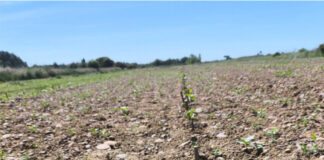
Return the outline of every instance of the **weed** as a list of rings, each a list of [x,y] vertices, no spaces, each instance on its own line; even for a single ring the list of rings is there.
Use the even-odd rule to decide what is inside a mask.
[[[222,157],[223,155],[221,150],[220,149],[216,149],[211,153],[217,157]]]
[[[22,160],[29,160],[29,158],[28,151],[27,151],[23,153],[22,156]]]
[[[240,139],[238,142],[238,143],[243,144],[245,148],[249,146],[251,140],[252,141],[254,139],[254,135],[252,136],[250,136],[244,139]]]
[[[249,107],[249,111],[255,116],[257,116],[257,112],[255,108],[253,107]]]
[[[48,108],[50,106],[49,102],[45,101],[43,101],[42,100],[41,105],[43,108]]]
[[[278,130],[279,129],[275,128],[269,131],[265,132],[265,135],[270,136],[272,140],[275,140],[276,136],[278,136]]]
[[[67,133],[68,132],[73,135],[78,133],[69,126],[67,129]]]
[[[318,113],[313,113],[311,114],[313,118],[316,118],[318,115]]]
[[[6,158],[7,154],[7,153],[1,150],[0,151],[0,159],[2,160]]]
[[[95,135],[98,135],[102,137],[106,137],[110,135],[110,132],[108,130],[104,129],[94,128],[95,129],[90,129],[90,132]]]
[[[316,140],[317,142],[317,138],[316,135],[312,133],[311,136],[314,142],[311,142],[310,144],[311,148],[309,148],[308,149],[307,144],[303,143],[300,144],[301,146],[302,151],[309,154],[315,154],[319,152],[320,152],[320,150],[317,145]]]
[[[93,134],[97,134],[99,131],[99,129],[97,128],[93,129],[90,129],[90,132]]]
[[[162,122],[160,120],[158,123],[158,126],[162,128],[163,126]]]
[[[32,133],[36,133],[37,132],[37,128],[34,126],[28,126],[28,128]]]
[[[99,136],[106,137],[107,137],[111,134],[110,133],[108,130],[104,129],[103,129],[99,131]]]
[[[257,112],[257,115],[262,118],[266,118],[266,107],[264,108],[259,108]]]
[[[293,73],[293,70],[287,70],[283,71],[280,71],[275,73],[275,76],[280,77],[291,77]]]
[[[132,127],[133,132],[135,132],[137,128],[137,124],[134,124]]]
[[[235,93],[241,95],[239,94],[243,94],[247,91],[251,89],[250,88],[249,86],[245,86],[245,87],[237,89],[234,91]]]
[[[301,121],[300,123],[305,127],[307,127],[307,126],[309,123],[309,119],[304,117]]]
[[[187,86],[186,82],[187,78],[185,74],[181,74],[182,90],[181,89],[180,93],[182,100],[182,106],[186,109],[184,110],[189,110],[190,107],[188,106],[196,100],[196,96],[192,93],[192,89]]]
[[[125,116],[128,116],[130,112],[129,111],[129,107],[125,106],[121,106],[123,107],[120,107],[116,110],[121,111],[123,112],[121,113]]]

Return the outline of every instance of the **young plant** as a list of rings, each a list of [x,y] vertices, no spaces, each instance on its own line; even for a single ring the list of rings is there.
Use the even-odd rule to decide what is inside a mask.
[[[311,148],[309,148],[308,149],[307,144],[303,143],[300,144],[301,146],[302,151],[309,154],[315,154],[319,152],[320,152],[320,150],[317,146],[316,139],[317,141],[317,138],[315,134],[311,134],[311,136],[314,141],[315,142],[311,142],[311,144],[310,142]]]
[[[118,107],[120,108],[116,109],[122,111],[122,113],[124,116],[128,116],[130,112],[129,111],[129,107],[125,106],[121,106],[123,107]]]
[[[181,97],[182,101],[182,106],[186,109],[184,110],[189,110],[190,106],[190,104],[194,102],[196,100],[196,96],[192,93],[192,89],[187,86],[186,82],[187,78],[185,74],[181,74],[182,90],[180,92]]]
[[[194,152],[195,160],[199,160],[200,159],[199,154],[199,150],[198,146],[197,139],[196,137],[192,137],[191,139],[192,145],[194,149]]]
[[[243,144],[245,148],[249,146],[251,140],[252,141],[254,139],[254,135],[252,136],[250,136],[244,139],[240,139],[238,142],[238,143]]]
[[[222,157],[223,155],[221,150],[219,149],[215,149],[212,154],[216,156],[217,157]]]
[[[95,129],[90,129],[90,132],[93,134],[97,134],[99,131],[99,129],[97,128],[93,128]]]
[[[106,137],[107,137],[111,134],[110,133],[108,130],[104,129],[103,129],[99,131],[99,136]]]
[[[262,118],[266,118],[266,107],[264,108],[259,108],[257,112],[257,115]]]
[[[255,108],[253,107],[249,107],[249,111],[255,116],[257,116],[257,112]]]
[[[293,74],[293,70],[283,70],[285,71],[280,71],[275,73],[275,76],[280,77],[291,77]]]
[[[37,132],[37,128],[34,126],[28,126],[28,128],[32,133],[36,133]]]
[[[265,132],[265,135],[270,136],[272,140],[276,140],[275,139],[278,134],[278,130],[279,129],[275,128],[269,131]]]
[[[304,127],[308,127],[307,126],[309,122],[309,119],[307,118],[303,118],[301,122],[301,123]]]
[[[29,160],[29,155],[28,151],[27,151],[23,153],[22,156],[22,160]]]
[[[1,150],[0,151],[0,158],[1,160],[6,158],[7,154],[7,153]]]
[[[194,129],[194,121],[196,118],[196,111],[193,109],[189,109],[191,110],[187,110],[185,113],[185,118],[191,121],[191,126],[193,132]]]
[[[42,101],[41,103],[42,107],[44,107],[45,108],[50,106],[49,102],[45,101]]]
[[[110,135],[108,134],[110,134],[108,130],[104,129],[94,128],[96,129],[90,129],[90,132],[95,135],[98,135],[102,137],[106,137]]]
[[[68,132],[73,135],[78,133],[69,126],[67,129]]]

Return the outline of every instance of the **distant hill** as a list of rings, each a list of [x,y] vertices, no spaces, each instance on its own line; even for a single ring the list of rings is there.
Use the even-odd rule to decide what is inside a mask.
[[[22,61],[23,60],[15,55],[15,54],[4,51],[0,51],[0,66],[3,67],[10,67],[14,68],[27,67],[27,66],[26,62]]]

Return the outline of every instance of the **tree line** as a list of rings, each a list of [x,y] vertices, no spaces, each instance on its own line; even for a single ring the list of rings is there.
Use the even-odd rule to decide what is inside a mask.
[[[180,65],[193,64],[197,63],[201,63],[201,57],[200,53],[198,56],[192,54],[188,57],[184,57],[180,59],[171,59],[163,60],[157,59],[154,61],[150,63],[146,64],[130,63],[122,62],[116,62],[112,60],[108,57],[101,57],[94,60],[91,60],[87,62],[84,58],[79,62],[75,62],[67,65],[63,64],[52,63],[54,64],[52,65],[46,65],[46,67],[61,68],[70,68],[74,69],[79,68],[94,68],[98,70],[101,68],[117,67],[123,69],[127,69],[142,68],[156,66],[163,66]],[[40,67],[36,65],[35,65],[34,67]]]

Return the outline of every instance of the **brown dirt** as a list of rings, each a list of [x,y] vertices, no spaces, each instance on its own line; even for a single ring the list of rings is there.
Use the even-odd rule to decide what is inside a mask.
[[[204,159],[287,159],[291,160],[300,159],[323,159],[324,138],[324,99],[324,70],[320,68],[324,60],[308,61],[304,60],[289,64],[275,63],[224,63],[155,69],[135,70],[133,74],[123,76],[119,78],[113,78],[106,82],[91,84],[82,87],[65,89],[55,92],[45,94],[39,97],[25,99],[4,104],[0,107],[1,119],[0,133],[1,137],[1,150],[6,153],[6,159],[20,159],[24,157],[31,159],[124,159],[140,160],[165,159],[193,159],[193,148],[190,142],[191,136],[196,136],[198,140],[199,151]],[[181,107],[179,72],[186,72],[190,86],[197,95],[198,99],[193,107],[199,112],[195,131],[191,132],[190,125]],[[312,154],[301,152],[300,143],[310,144],[313,140],[311,134],[316,134],[319,153]],[[237,140],[255,135],[251,143],[264,144],[263,150],[259,151],[251,146],[246,148],[237,141]],[[277,71],[293,70],[293,74],[289,76],[275,76]],[[274,128],[278,128],[278,133],[273,139],[264,133]],[[117,108],[121,106],[129,106],[129,114],[126,116]],[[217,158],[212,152],[217,149],[221,150],[222,156]],[[252,109],[259,110],[265,108],[263,116],[252,111]],[[99,145],[107,148],[98,150]]]

